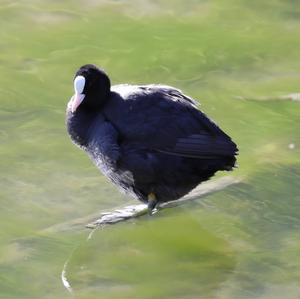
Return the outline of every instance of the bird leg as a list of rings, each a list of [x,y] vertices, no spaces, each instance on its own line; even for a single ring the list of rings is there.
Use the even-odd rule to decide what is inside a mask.
[[[152,193],[152,192],[148,194],[148,211],[149,215],[152,215],[153,213],[153,211],[158,203],[157,199],[154,193]]]

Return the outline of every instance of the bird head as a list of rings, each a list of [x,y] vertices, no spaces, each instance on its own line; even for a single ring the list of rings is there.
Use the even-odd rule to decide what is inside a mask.
[[[75,75],[74,82],[74,89],[75,93],[71,99],[70,104],[72,113],[75,113],[79,107],[94,110],[100,109],[104,102],[109,98],[110,92],[110,80],[106,73],[102,70],[96,66],[91,64],[87,64],[79,68]]]

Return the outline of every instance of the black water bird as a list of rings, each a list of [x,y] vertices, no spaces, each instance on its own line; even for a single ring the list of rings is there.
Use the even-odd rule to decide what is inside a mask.
[[[197,108],[195,101],[175,88],[163,85],[130,85],[126,84],[111,86],[109,78],[105,72],[94,65],[88,64],[81,67],[76,73],[74,80],[74,86],[75,94],[68,103],[66,121],[68,132],[73,142],[85,151],[100,170],[114,183],[122,189],[148,205],[150,213],[158,203],[177,199],[185,195],[200,183],[207,180],[219,170],[231,170],[236,163],[237,145],[216,124]]]

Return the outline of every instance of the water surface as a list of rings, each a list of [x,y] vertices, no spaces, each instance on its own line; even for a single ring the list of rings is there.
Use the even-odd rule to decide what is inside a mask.
[[[243,0],[213,1],[123,1],[0,1],[0,84],[1,98],[0,115],[1,221],[0,256],[0,296],[7,299],[22,298],[165,298],[272,299],[276,298],[295,299],[300,297],[300,192],[300,143],[300,102],[279,99],[284,95],[300,92],[300,4],[296,1],[250,1]],[[199,101],[201,108],[219,124],[236,141],[240,148],[239,168],[231,174],[244,179],[241,183],[182,207],[166,210],[156,215],[96,230],[90,239],[84,225],[67,226],[75,219],[135,201],[121,194],[103,177],[84,154],[72,145],[65,131],[64,118],[66,104],[72,93],[72,81],[75,70],[84,63],[95,63],[105,68],[114,83],[162,83],[176,86]],[[67,260],[66,276],[74,291],[73,296],[63,287],[60,275]]]

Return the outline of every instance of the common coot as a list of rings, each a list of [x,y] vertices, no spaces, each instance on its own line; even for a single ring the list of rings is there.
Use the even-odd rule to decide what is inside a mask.
[[[194,100],[175,88],[163,85],[132,85],[124,84],[111,86],[109,77],[103,70],[92,64],[88,64],[81,67],[75,74],[74,83],[75,94],[68,103],[66,118],[67,130],[73,142],[86,152],[98,168],[115,184],[125,191],[148,205],[150,214],[158,203],[177,199],[185,195],[200,183],[207,180],[219,170],[231,170],[236,163],[237,145],[217,125],[198,109]]]

